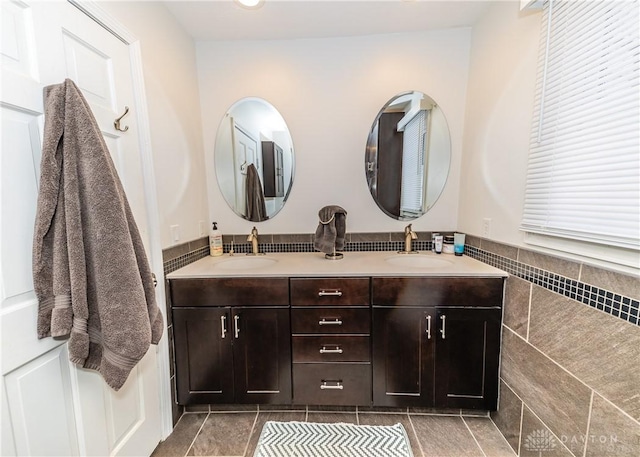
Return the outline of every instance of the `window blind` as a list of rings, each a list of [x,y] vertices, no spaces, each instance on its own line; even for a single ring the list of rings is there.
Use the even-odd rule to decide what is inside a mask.
[[[640,62],[638,1],[587,1],[549,0],[544,2],[540,51],[532,133],[525,194],[524,213],[521,229],[529,232],[640,250]]]
[[[404,129],[403,142],[402,180],[401,197],[401,213],[405,216],[413,216],[423,214],[424,188],[424,180],[426,123],[427,115],[425,110],[420,110],[416,114],[406,125]]]

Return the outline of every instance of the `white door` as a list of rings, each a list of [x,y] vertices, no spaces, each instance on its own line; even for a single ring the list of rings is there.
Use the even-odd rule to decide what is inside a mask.
[[[0,97],[2,124],[0,252],[1,268],[0,274],[2,370],[2,455],[149,455],[161,438],[161,424],[158,364],[155,345],[132,372],[124,386],[117,393],[110,389],[95,372],[77,368],[68,362],[66,343],[50,339],[36,340],[37,303],[33,289],[31,269],[31,249],[39,172],[40,148],[43,124],[43,87],[71,78],[78,84],[95,114],[125,189],[146,247],[149,253],[149,226],[146,206],[129,47],[68,2],[32,2],[2,0],[2,91]],[[122,127],[128,126],[127,132],[116,131],[113,121],[125,111],[127,105],[132,112],[123,118]]]
[[[240,213],[246,215],[246,169],[250,163],[254,165],[260,175],[260,159],[258,153],[258,145],[257,140],[250,135],[246,130],[232,120],[234,140],[234,169],[236,192],[235,191],[236,201],[235,209]]]

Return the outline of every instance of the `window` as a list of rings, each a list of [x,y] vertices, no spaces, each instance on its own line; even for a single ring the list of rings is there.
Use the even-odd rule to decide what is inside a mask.
[[[640,248],[640,131],[639,22],[638,1],[593,1],[547,0],[543,7],[541,46],[522,228],[528,235],[527,241],[556,238],[555,248],[576,239],[584,245],[606,245],[631,254],[637,268],[637,252]]]

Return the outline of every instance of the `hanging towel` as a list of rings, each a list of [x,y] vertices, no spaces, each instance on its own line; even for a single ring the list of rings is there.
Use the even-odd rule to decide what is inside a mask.
[[[319,212],[319,224],[315,233],[314,248],[319,251],[330,254],[344,249],[346,229],[346,217],[347,213],[342,207],[335,205],[330,205],[322,208]]]
[[[250,164],[247,168],[246,187],[246,197],[247,219],[256,222],[263,221],[268,219],[266,209],[263,190],[259,175],[254,164]]]
[[[37,328],[38,338],[52,337],[68,338],[69,360],[85,368],[97,370],[114,390],[120,389],[134,366],[147,353],[150,343],[157,344],[163,332],[163,318],[156,303],[152,275],[135,221],[102,134],[87,102],[74,82],[67,79],[64,83],[46,87],[44,91],[45,123],[41,164],[41,172],[33,247],[33,272],[34,286],[39,303]]]

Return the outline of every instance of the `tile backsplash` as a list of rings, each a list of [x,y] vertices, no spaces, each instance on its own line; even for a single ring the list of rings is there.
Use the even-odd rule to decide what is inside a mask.
[[[472,236],[467,236],[466,255],[506,271],[512,275],[606,313],[635,325],[640,325],[640,289],[637,278],[568,260]],[[404,234],[400,232],[378,232],[374,233],[347,233],[344,252],[365,251],[396,251],[404,249]],[[209,255],[208,236],[193,241],[172,247],[163,251],[164,271],[167,274]],[[260,234],[259,250],[266,253],[299,252],[315,252],[313,245],[313,234]],[[229,253],[232,248],[235,253],[247,253],[252,250],[246,235],[223,235],[224,253]],[[418,232],[418,239],[413,241],[414,250],[431,250],[431,232]],[[438,232],[446,235],[453,232]]]

